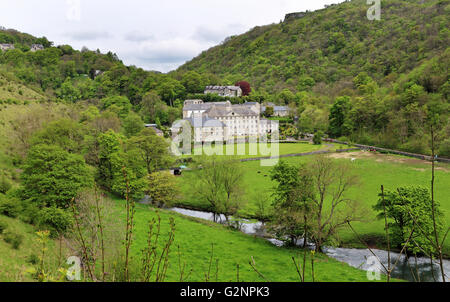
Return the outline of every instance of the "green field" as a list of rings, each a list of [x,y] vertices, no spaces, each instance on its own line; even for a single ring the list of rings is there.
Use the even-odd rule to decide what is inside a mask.
[[[32,276],[27,272],[36,266],[30,262],[30,258],[33,254],[36,258],[41,250],[37,238],[36,231],[34,227],[17,219],[13,219],[0,215],[0,221],[7,224],[7,230],[19,235],[22,236],[22,243],[18,249],[12,248],[11,244],[4,241],[4,234],[0,234],[0,282],[26,282],[33,281]],[[59,261],[61,264],[65,263],[65,257],[61,256],[61,263],[59,256],[59,246],[58,241],[49,240],[48,249],[46,253],[45,262],[46,268],[52,271],[56,271],[59,266]],[[62,255],[66,254],[62,251]]]
[[[260,145],[256,143],[234,144],[232,147],[224,145],[221,147],[217,146],[217,147],[212,146],[200,148],[194,148],[193,153],[194,156],[203,155],[210,155],[214,154],[219,155],[235,156],[237,158],[254,158],[263,157],[276,156],[276,151],[280,155],[304,153],[321,150],[335,149],[337,145],[330,146],[324,145],[314,145],[308,142],[301,142],[299,143],[278,143],[279,147],[273,146],[273,150],[271,144],[267,144],[267,149],[263,149]],[[190,155],[186,155],[183,157],[193,157]]]
[[[167,239],[169,217],[174,217],[176,226],[175,240],[170,257],[170,264],[167,276],[167,281],[179,281],[177,246],[179,245],[182,255],[182,262],[187,261],[187,267],[186,271],[193,270],[191,276],[187,281],[197,282],[205,280],[205,274],[208,270],[212,244],[214,244],[213,264],[211,270],[211,281],[216,281],[216,259],[219,259],[218,281],[228,282],[237,280],[237,264],[239,264],[239,281],[265,281],[250,267],[249,261],[253,255],[256,266],[266,279],[275,282],[295,282],[299,280],[294,266],[291,257],[303,252],[299,249],[280,248],[263,239],[250,236],[229,228],[203,220],[187,217],[174,213],[164,211],[160,213],[162,220],[162,240]],[[342,282],[347,281],[367,281],[366,272],[353,268],[346,264],[337,261],[324,255],[316,255],[315,272],[315,280],[327,282],[332,281]],[[134,241],[132,248],[133,263],[135,263],[134,272],[137,268],[136,261],[141,257],[141,251],[147,243],[147,237],[148,221],[156,215],[153,209],[143,205],[137,205]],[[311,281],[310,265],[308,260],[306,280]],[[123,209],[124,201],[116,201]],[[123,219],[125,214],[122,209]]]
[[[0,101],[5,101],[9,99],[14,100],[21,101],[40,100],[44,100],[45,96],[24,85],[18,81],[12,79],[10,75],[7,74],[0,70]]]
[[[178,246],[180,246],[182,264],[186,261],[186,274],[192,269],[192,274],[184,281],[195,282],[205,281],[205,275],[208,271],[211,253],[211,246],[214,245],[213,263],[211,268],[210,281],[216,281],[216,260],[218,259],[218,267],[217,282],[237,281],[237,267],[239,263],[239,280],[246,282],[254,281],[295,282],[299,280],[291,258],[303,253],[301,249],[280,248],[263,239],[250,236],[224,226],[203,220],[185,217],[176,213],[164,211],[159,213],[162,220],[159,252],[168,237],[170,217],[174,218],[176,226],[175,240],[170,253],[170,261],[166,281],[173,282],[179,281]],[[37,242],[34,227],[18,220],[0,216],[0,220],[8,223],[8,228],[23,236],[23,242],[18,251],[14,249],[0,237],[0,282],[21,281],[33,281],[30,274],[26,272],[36,266],[30,263],[30,256],[39,254],[40,248]],[[319,253],[315,258],[315,280],[324,282],[367,281],[366,272],[357,269]],[[132,280],[139,281],[142,251],[147,243],[148,222],[157,215],[155,210],[147,206],[138,204],[136,208],[134,239],[131,251],[131,263],[130,268]],[[46,259],[46,270],[56,275],[59,259],[59,248],[58,241],[51,240],[48,247]],[[117,208],[120,212],[120,218],[125,229],[125,202],[121,200],[116,200]],[[252,256],[256,264],[257,269],[265,276],[266,280],[261,277],[250,267],[249,262]],[[306,281],[312,281],[309,251],[306,272]],[[64,266],[65,258],[72,254],[64,247],[60,264]]]
[[[371,208],[377,201],[381,184],[388,190],[407,185],[420,185],[429,187],[431,176],[431,165],[426,162],[398,156],[375,154],[367,152],[360,152],[356,153],[342,153],[337,157],[348,157],[335,160],[350,161],[350,157],[358,158],[352,163],[356,172],[360,178],[360,184],[349,192],[349,197],[359,200],[365,207],[367,211],[366,221],[361,223],[355,222],[354,226],[359,233],[368,237],[381,237],[384,233],[384,222],[375,219],[376,214]],[[262,167],[259,161],[241,163],[245,169],[244,181],[246,189],[245,204],[240,214],[247,217],[252,217],[257,208],[257,201],[264,199],[267,205],[271,205],[271,190],[276,184],[270,180],[270,167]],[[450,165],[439,164],[436,173],[435,192],[436,198],[445,214],[447,225],[450,219]],[[196,199],[194,195],[190,193],[191,181],[195,179],[195,171],[186,172],[179,179],[185,198],[178,204],[192,208],[203,209],[208,209],[208,205]],[[344,229],[340,233],[340,239],[345,246],[361,246],[355,239],[350,230]],[[312,158],[308,157],[297,157],[282,159],[292,163],[306,162]],[[447,254],[449,254],[450,244],[450,238],[446,239],[445,245]]]

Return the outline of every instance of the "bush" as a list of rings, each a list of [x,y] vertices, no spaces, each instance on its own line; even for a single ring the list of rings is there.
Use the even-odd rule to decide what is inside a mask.
[[[450,158],[450,139],[445,139],[441,144],[439,150],[439,156],[444,157]]]
[[[39,257],[35,254],[31,254],[27,259],[27,263],[29,263],[33,265],[37,265],[40,261]]]
[[[411,140],[401,146],[401,150],[403,150],[407,152],[419,154],[428,154],[430,153],[429,149],[427,145],[427,139],[411,139]]]
[[[46,229],[50,231],[51,237],[55,238],[69,229],[72,224],[72,215],[68,211],[55,207],[48,208],[44,208],[39,211],[37,219],[38,219],[38,224],[41,229]]]
[[[12,185],[10,181],[3,175],[0,179],[0,193],[4,194],[9,191],[12,187]]]
[[[21,245],[23,240],[23,236],[12,232],[5,232],[5,234],[3,236],[3,240],[8,243],[12,245],[13,249],[19,249],[20,245]]]
[[[6,222],[2,221],[0,221],[0,234],[1,234],[8,228],[8,224]]]
[[[313,141],[314,145],[321,145],[322,143],[323,132],[319,131],[317,132],[316,132],[313,138]]]
[[[0,214],[13,218],[16,218],[19,214],[21,210],[21,207],[18,200],[14,198],[6,196],[1,196],[0,194]]]

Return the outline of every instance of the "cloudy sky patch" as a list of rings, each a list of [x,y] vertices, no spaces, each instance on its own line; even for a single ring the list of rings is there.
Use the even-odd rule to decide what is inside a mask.
[[[94,50],[99,49],[103,52],[111,51],[119,56],[125,64],[138,66],[148,70],[158,70],[164,72],[176,69],[180,65],[198,55],[203,51],[218,44],[229,36],[243,33],[254,27],[279,22],[284,19],[285,13],[321,9],[326,4],[342,2],[342,0],[191,0],[97,0],[93,1],[87,0],[0,0],[0,26],[16,29],[39,37],[45,36],[57,45],[68,44],[79,50],[84,46]]]
[[[76,41],[89,41],[105,39],[109,39],[113,38],[113,35],[107,32],[86,31],[80,31],[78,32],[69,32],[68,31],[67,36]]]

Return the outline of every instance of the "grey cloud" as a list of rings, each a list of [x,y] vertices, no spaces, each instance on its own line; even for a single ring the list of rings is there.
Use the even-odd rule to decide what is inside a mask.
[[[135,42],[139,42],[150,41],[154,40],[154,36],[152,34],[148,34],[136,31],[133,31],[126,34],[125,33],[124,39],[128,41]]]
[[[220,28],[216,28],[209,26],[204,26],[204,25],[197,27],[196,31],[192,36],[193,39],[203,42],[218,43],[222,41],[227,37],[233,34],[239,33],[243,31],[244,27],[242,24],[228,24],[227,26]]]
[[[103,31],[99,32],[95,31],[80,31],[76,32],[70,32],[65,34],[76,41],[89,41],[101,39],[108,39],[113,37],[110,33]]]

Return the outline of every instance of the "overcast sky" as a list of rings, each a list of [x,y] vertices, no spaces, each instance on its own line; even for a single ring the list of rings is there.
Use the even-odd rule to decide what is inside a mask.
[[[167,72],[176,68],[199,54],[204,50],[216,45],[229,36],[244,33],[255,26],[276,23],[284,19],[285,13],[321,9],[326,4],[342,2],[337,0],[171,0],[40,0],[0,0],[0,26],[16,29],[39,37],[45,36],[56,45],[68,44],[79,50],[84,46],[92,50],[100,49],[102,52],[113,51],[128,65],[135,65],[145,69]]]

